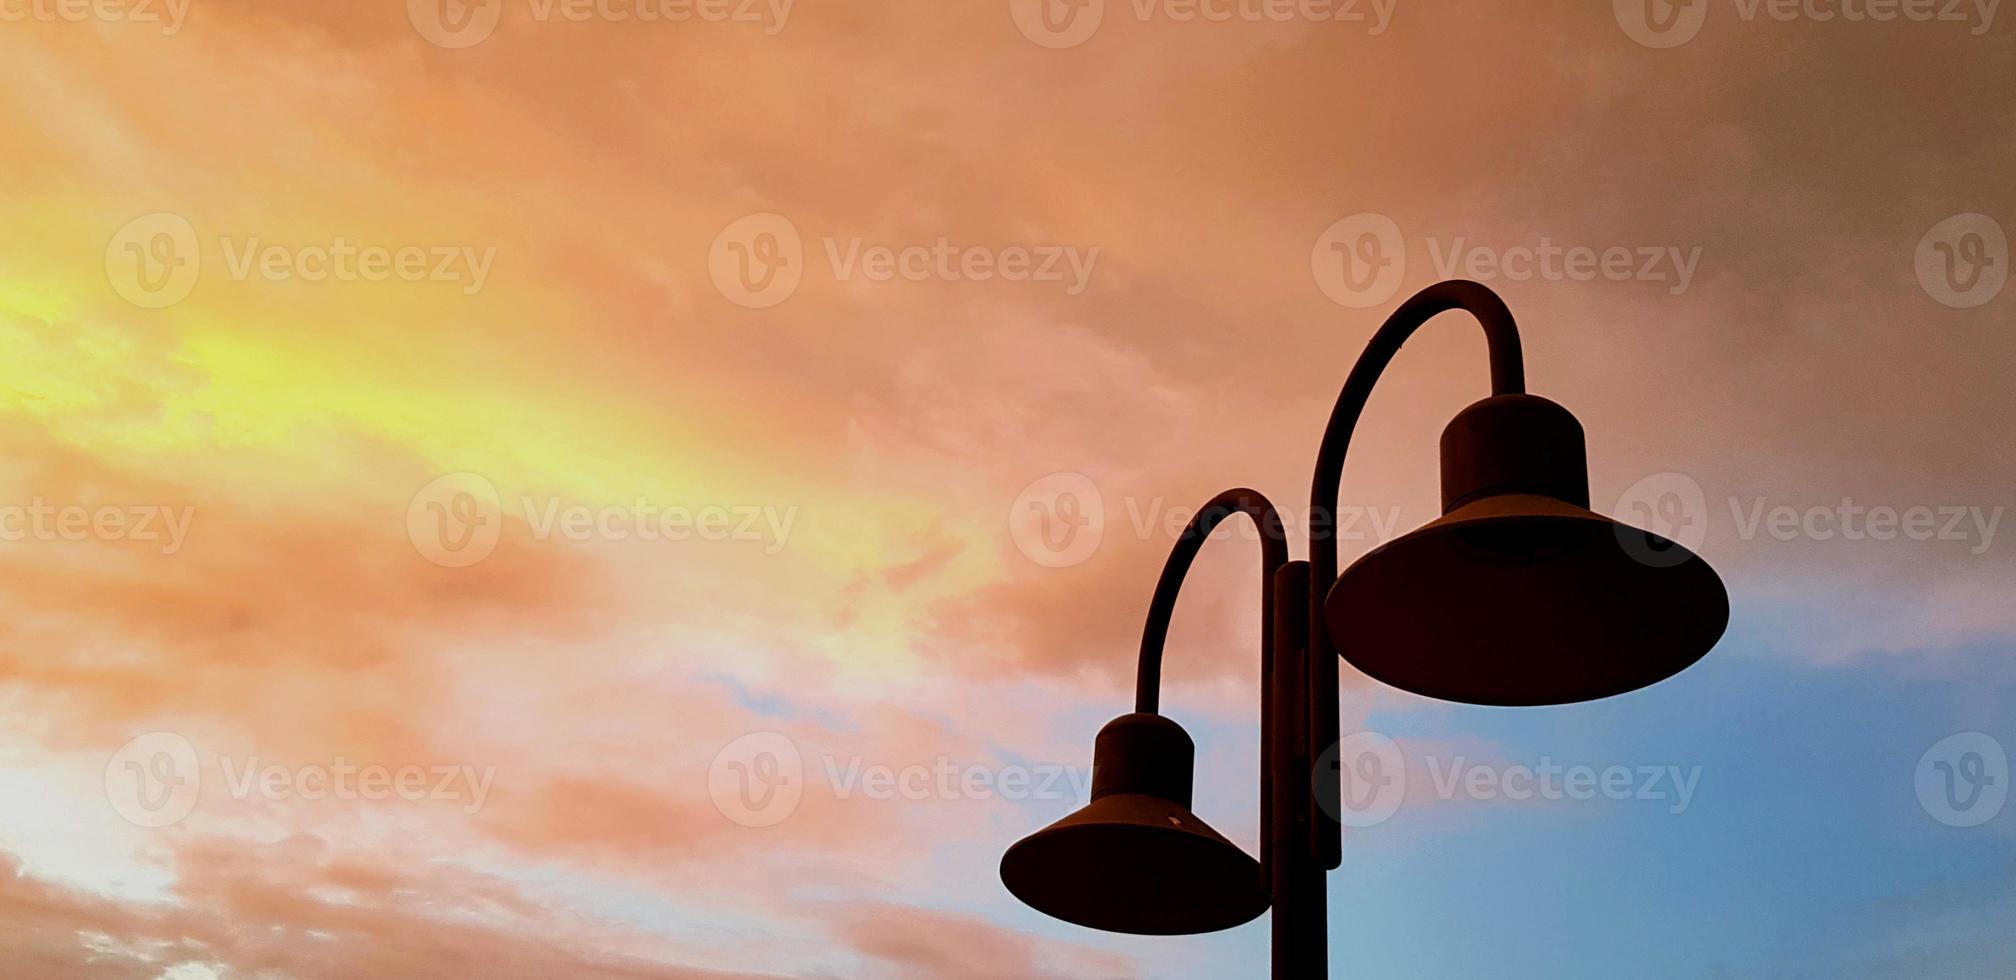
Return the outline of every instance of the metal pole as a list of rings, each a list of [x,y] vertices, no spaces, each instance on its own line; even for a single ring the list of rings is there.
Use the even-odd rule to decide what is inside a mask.
[[[1317,713],[1312,695],[1320,696],[1313,686],[1314,665],[1309,654],[1307,611],[1310,563],[1296,560],[1283,565],[1274,575],[1272,623],[1274,673],[1269,688],[1268,729],[1263,740],[1267,748],[1267,848],[1272,899],[1272,976],[1278,980],[1305,980],[1327,976],[1327,944],[1324,881],[1325,870],[1314,853],[1311,736]]]

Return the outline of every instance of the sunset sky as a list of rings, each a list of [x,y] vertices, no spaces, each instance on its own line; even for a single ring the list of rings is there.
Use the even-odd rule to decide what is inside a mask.
[[[1238,977],[1264,970],[1267,920],[1207,936],[1144,939],[1087,931],[1020,906],[997,878],[1004,848],[1083,803],[1096,729],[1130,708],[1137,637],[1157,573],[1188,511],[1228,486],[1265,492],[1299,532],[1320,430],[1353,358],[1396,304],[1441,278],[1480,279],[1520,318],[1530,390],[1570,407],[1587,428],[1594,506],[1696,546],[1729,584],[1731,628],[1711,656],[1658,687],[1577,707],[1493,710],[1419,699],[1343,669],[1343,725],[1405,761],[1398,811],[1351,832],[1328,888],[1333,975],[1388,978],[1971,978],[2016,976],[2016,807],[2002,810],[2016,738],[2015,286],[2004,288],[2016,224],[2016,15],[1993,2],[1492,2],[1184,0],[411,0],[0,0],[0,978]],[[1247,849],[1257,848],[1257,588],[1251,532],[1232,526],[1206,547],[1175,616],[1162,707],[1198,741],[1198,813]],[[1488,387],[1479,331],[1452,314],[1409,343],[1373,398],[1344,475],[1344,560],[1438,516],[1436,436]],[[1514,796],[1508,774],[1623,770],[1629,789]]]

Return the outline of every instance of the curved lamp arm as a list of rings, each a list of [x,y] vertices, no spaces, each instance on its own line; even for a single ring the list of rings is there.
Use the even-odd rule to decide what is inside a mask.
[[[1191,519],[1169,555],[1155,591],[1144,628],[1137,674],[1136,712],[1158,714],[1161,667],[1168,628],[1181,587],[1197,553],[1218,523],[1236,513],[1244,513],[1256,523],[1261,543],[1262,609],[1261,642],[1261,810],[1260,861],[1263,881],[1272,881],[1275,871],[1273,852],[1275,797],[1284,788],[1276,785],[1274,731],[1276,726],[1275,575],[1288,561],[1287,537],[1275,507],[1263,495],[1250,489],[1238,488],[1222,492],[1205,504]]]
[[[1273,652],[1272,635],[1273,583],[1275,572],[1289,560],[1285,535],[1277,510],[1262,494],[1242,487],[1222,492],[1205,504],[1189,522],[1166,561],[1144,627],[1137,674],[1136,712],[1158,713],[1161,666],[1167,633],[1181,586],[1195,557],[1213,529],[1225,518],[1241,512],[1253,519],[1260,532],[1262,552],[1262,657],[1271,658]]]
[[[1312,722],[1312,757],[1319,757],[1339,740],[1336,653],[1324,620],[1324,605],[1330,586],[1338,578],[1338,550],[1333,512],[1338,502],[1342,470],[1352,434],[1377,380],[1406,341],[1431,318],[1443,312],[1460,309],[1471,314],[1483,328],[1487,344],[1493,395],[1524,393],[1523,355],[1514,319],[1502,300],[1483,284],[1467,280],[1449,280],[1427,287],[1403,303],[1378,329],[1348,375],[1323,435],[1314,472],[1310,518],[1310,651],[1315,712]],[[1327,868],[1339,866],[1341,845],[1334,821],[1320,819],[1317,850]],[[1336,781],[1318,781],[1333,798],[1318,802],[1318,809],[1337,814]]]

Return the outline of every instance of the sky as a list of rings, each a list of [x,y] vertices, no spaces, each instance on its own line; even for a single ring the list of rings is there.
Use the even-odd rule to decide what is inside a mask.
[[[2015,498],[2016,288],[2005,288],[2016,215],[2016,32],[1992,0],[1639,0],[1578,4],[1388,0],[884,0],[372,0],[0,0],[0,898],[0,976],[153,980],[359,977],[1210,977],[1259,975],[1268,921],[1200,937],[1138,938],[1082,930],[1017,904],[997,878],[1002,850],[1085,802],[1093,733],[1130,707],[1139,624],[1177,528],[1218,490],[1247,485],[1274,500],[1299,538],[1318,438],[1349,365],[1391,308],[1436,280],[1471,277],[1500,293],[1520,321],[1530,389],[1574,410],[1587,431],[1593,505],[1694,546],[1729,585],[1731,627],[1707,659],[1657,687],[1580,706],[1503,710],[1427,701],[1341,671],[1356,824],[1327,883],[1333,973],[1396,978],[1972,978],[2016,975],[2016,809],[2004,810],[2016,720]],[[1257,846],[1257,595],[1251,530],[1231,523],[1206,546],[1175,613],[1161,707],[1197,741],[1197,813],[1250,851]],[[1479,331],[1454,315],[1434,321],[1394,360],[1353,442],[1341,503],[1344,560],[1438,516],[1436,436],[1488,386]]]

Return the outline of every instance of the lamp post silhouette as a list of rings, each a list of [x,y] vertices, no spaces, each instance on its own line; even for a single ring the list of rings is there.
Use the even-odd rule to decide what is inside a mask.
[[[1135,710],[1108,723],[1096,736],[1091,803],[1010,847],[1001,861],[1002,882],[1024,903],[1060,919],[1101,930],[1150,935],[1194,934],[1238,926],[1272,908],[1273,977],[1327,976],[1324,873],[1340,865],[1339,782],[1315,771],[1316,761],[1339,742],[1338,657],[1385,684],[1420,695],[1471,704],[1514,706],[1567,704],[1625,693],[1663,680],[1702,658],[1721,637],[1730,612],[1725,587],[1707,563],[1675,542],[1591,512],[1583,430],[1566,408],[1525,392],[1522,354],[1514,320],[1500,298],[1479,283],[1456,280],[1430,286],[1401,305],[1377,331],[1347,377],[1320,444],[1312,487],[1309,560],[1290,561],[1281,520],[1268,499],[1248,488],[1222,492],[1197,513],[1173,547],[1151,601],[1140,652]],[[1161,656],[1176,598],[1195,555],[1218,522],[1244,513],[1261,531],[1261,853],[1257,861],[1190,812],[1194,745],[1180,726],[1158,713]],[[1443,516],[1364,555],[1340,576],[1332,514],[1350,438],[1376,381],[1404,342],[1431,317],[1453,309],[1472,314],[1486,335],[1493,394],[1458,413],[1440,437]]]

